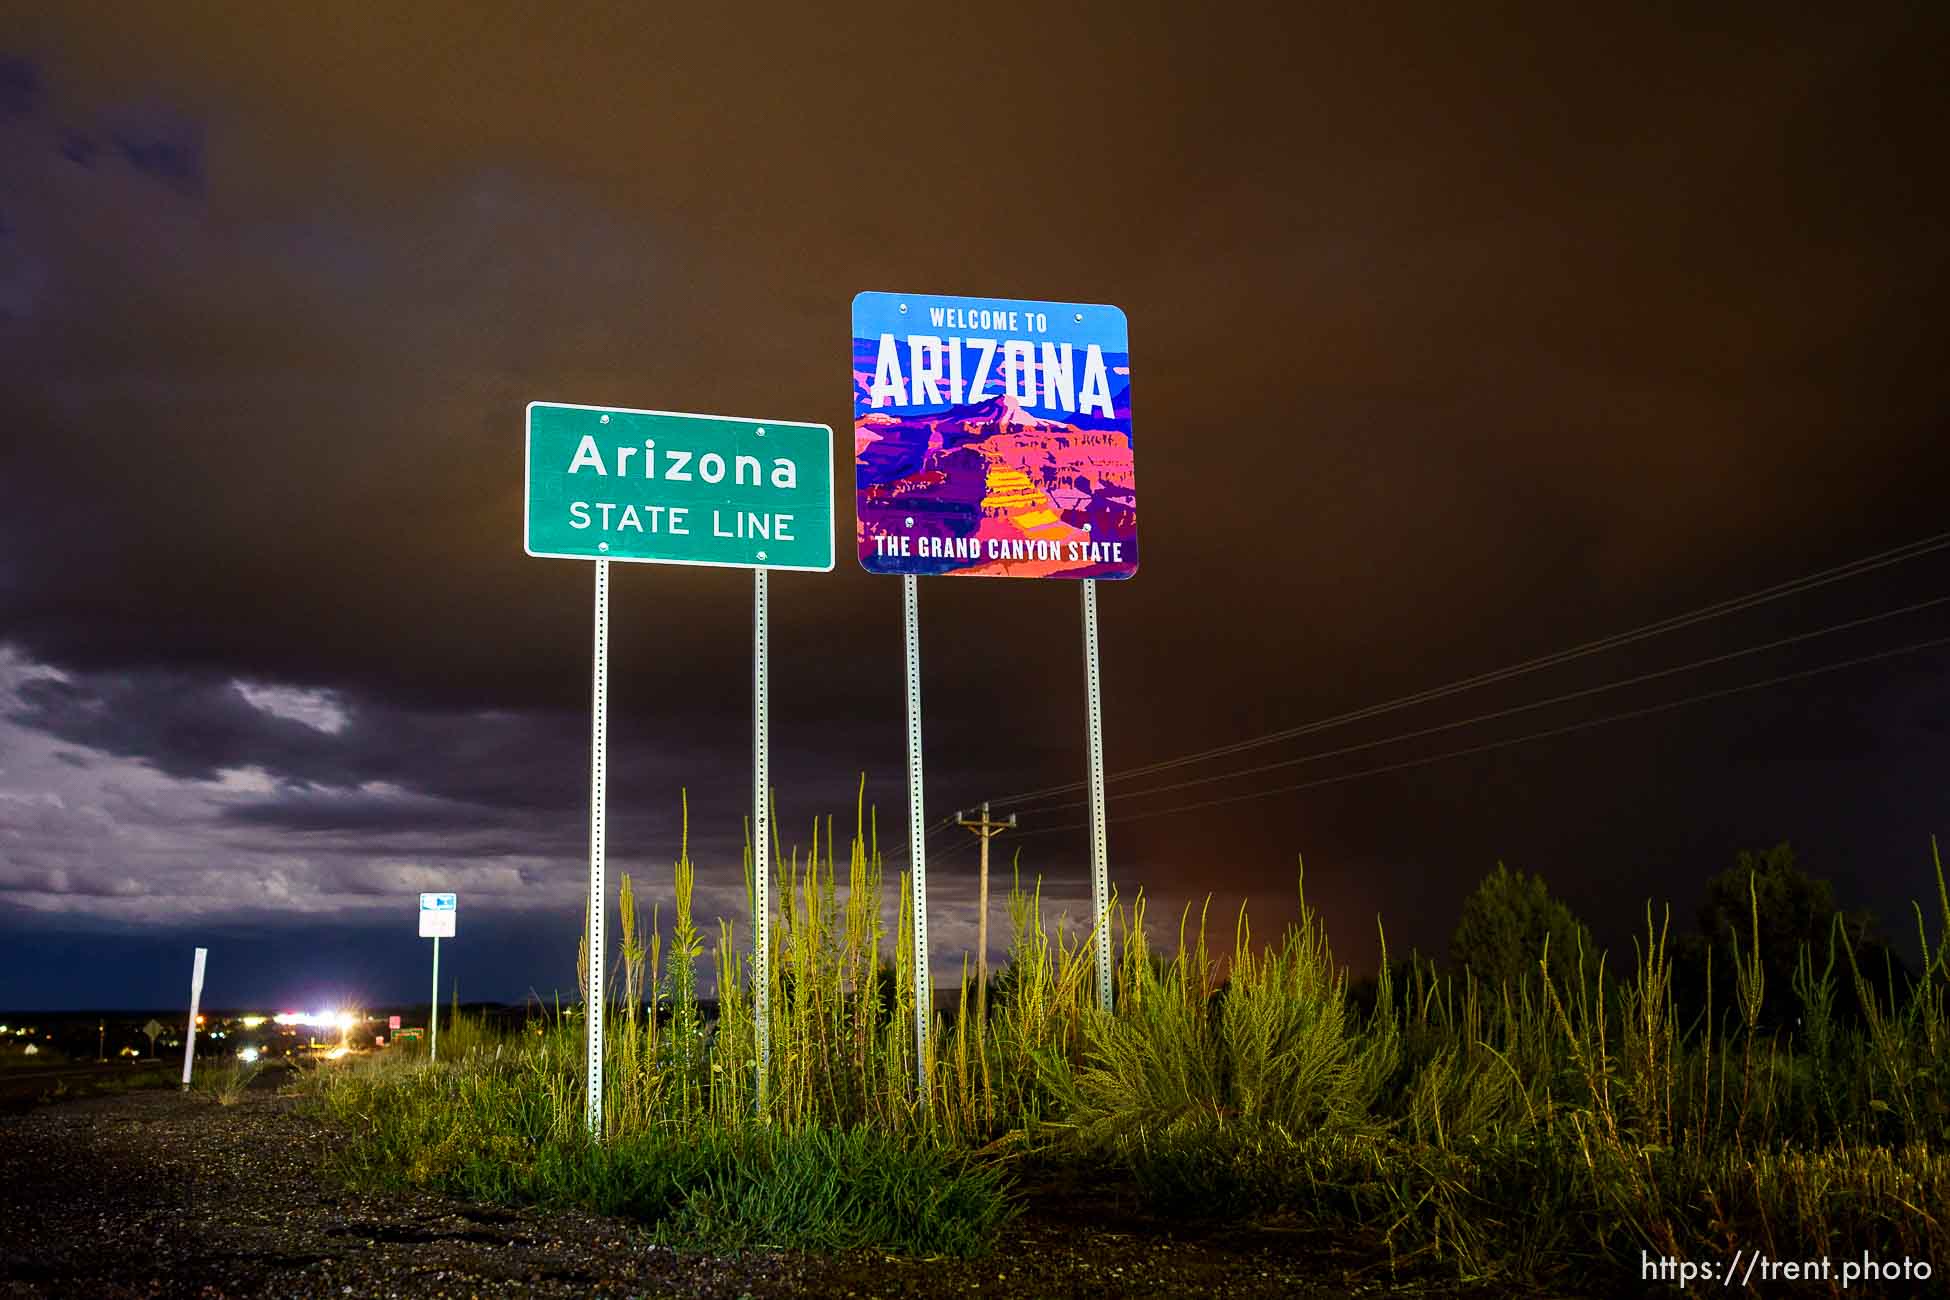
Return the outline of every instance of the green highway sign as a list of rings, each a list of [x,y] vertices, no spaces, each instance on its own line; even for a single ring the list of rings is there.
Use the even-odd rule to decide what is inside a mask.
[[[832,430],[826,425],[533,401],[527,406],[524,544],[531,556],[830,572],[834,565]]]

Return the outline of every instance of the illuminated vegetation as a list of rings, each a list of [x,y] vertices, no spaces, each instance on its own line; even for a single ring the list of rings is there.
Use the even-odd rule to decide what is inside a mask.
[[[241,1101],[245,1092],[262,1069],[261,1063],[244,1061],[233,1056],[205,1064],[193,1073],[192,1087],[200,1094],[205,1095],[225,1106],[234,1105]]]
[[[1117,1180],[1175,1220],[1269,1216],[1361,1232],[1401,1264],[1508,1282],[1636,1275],[1642,1252],[1721,1261],[1740,1248],[1793,1259],[1860,1253],[1950,1261],[1950,897],[1937,864],[1940,929],[1933,945],[1916,910],[1925,968],[1898,995],[1866,979],[1839,919],[1827,952],[1800,952],[1790,989],[1768,982],[1757,900],[1744,939],[1713,960],[1733,963],[1734,1005],[1677,1006],[1667,925],[1650,910],[1629,964],[1543,946],[1532,973],[1496,985],[1403,962],[1356,996],[1303,892],[1300,919],[1271,945],[1254,942],[1243,909],[1218,955],[1204,914],[1182,916],[1171,955],[1154,954],[1143,899],[1120,911],[1116,1015],[1092,1007],[1090,936],[1047,926],[1038,893],[1012,890],[1013,952],[980,1016],[971,975],[938,1011],[924,1096],[915,1094],[908,935],[883,933],[881,865],[869,823],[854,836],[844,869],[836,866],[830,824],[817,849],[777,861],[768,1103],[758,1107],[749,952],[729,921],[717,924],[717,1019],[696,997],[706,943],[690,912],[691,863],[677,862],[673,951],[637,915],[634,882],[624,881],[618,1005],[609,1010],[604,1144],[585,1139],[580,1019],[555,1015],[506,1040],[459,1021],[433,1069],[405,1056],[317,1073],[308,1086],[321,1105],[358,1131],[347,1158],[365,1175],[488,1198],[583,1204],[644,1217],[672,1242],[884,1247],[924,1252],[979,1251],[1021,1203],[1010,1189],[1062,1166]]]

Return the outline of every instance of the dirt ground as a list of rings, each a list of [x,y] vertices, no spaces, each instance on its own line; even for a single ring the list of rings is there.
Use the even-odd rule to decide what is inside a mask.
[[[170,1070],[164,1062],[144,1061],[137,1064],[81,1062],[39,1066],[12,1064],[0,1070],[0,1114],[14,1114],[31,1110],[51,1097],[64,1099],[136,1087],[153,1086],[167,1082]]]
[[[234,1106],[166,1089],[87,1098],[0,1118],[0,1296],[393,1297],[591,1296],[799,1297],[1153,1297],[1489,1296],[1501,1291],[1432,1290],[1389,1279],[1385,1262],[1305,1233],[1267,1230],[1191,1236],[1133,1218],[1106,1220],[1098,1207],[1075,1194],[1042,1193],[987,1259],[955,1260],[756,1251],[717,1255],[658,1248],[630,1222],[581,1213],[477,1206],[425,1194],[368,1194],[351,1191],[322,1167],[332,1134],[269,1088],[253,1090]]]

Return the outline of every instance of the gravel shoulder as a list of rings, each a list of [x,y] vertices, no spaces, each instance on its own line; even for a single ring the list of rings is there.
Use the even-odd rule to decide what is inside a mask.
[[[480,1206],[417,1193],[371,1194],[350,1190],[323,1167],[334,1133],[271,1090],[254,1090],[233,1106],[176,1091],[148,1091],[85,1099],[0,1118],[0,1296],[344,1297],[631,1296],[763,1297],[1128,1296],[1300,1297],[1435,1294],[1389,1287],[1375,1260],[1309,1234],[1264,1231],[1186,1239],[1157,1224],[1105,1219],[1075,1202],[1037,1203],[1006,1235],[995,1255],[979,1260],[920,1260],[857,1254],[837,1257],[757,1250],[722,1256],[657,1247],[632,1223],[581,1212]]]

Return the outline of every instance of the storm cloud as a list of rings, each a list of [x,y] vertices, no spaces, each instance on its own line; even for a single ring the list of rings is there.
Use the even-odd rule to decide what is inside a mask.
[[[155,927],[186,918],[330,918],[356,953],[366,920],[433,880],[514,926],[525,909],[574,925],[587,843],[591,572],[583,563],[529,559],[521,549],[522,407],[536,398],[831,423],[846,494],[848,301],[863,287],[1119,303],[1129,316],[1144,571],[1101,590],[1107,756],[1114,773],[1412,694],[1907,542],[1935,531],[1950,391],[1941,10],[1594,14],[1541,5],[1487,17],[1436,4],[1342,14],[1078,8],[779,10],[748,22],[697,9],[487,20],[464,6],[320,19],[53,10],[11,26],[0,56],[0,925]],[[1601,919],[1688,894],[1738,848],[1787,837],[1863,904],[1899,918],[1943,802],[1923,775],[1947,760],[1940,648],[1909,660],[1365,778],[1359,756],[1321,762],[1346,782],[1159,818],[1186,790],[1113,801],[1113,877],[1170,911],[1209,892],[1290,917],[1298,856],[1345,952],[1371,956],[1377,911],[1396,942],[1440,949],[1461,896],[1501,856]],[[713,906],[741,916],[743,821],[750,805],[750,581],[738,572],[614,566],[611,849],[624,869],[667,872],[689,800],[691,843]],[[921,604],[930,823],[982,800],[1077,781],[1084,771],[1078,593],[1073,583],[926,581]],[[893,872],[906,845],[899,587],[843,560],[835,572],[772,578],[772,731],[782,833],[802,845],[820,814],[850,831],[860,781]],[[1950,566],[1940,552],[1680,635],[1321,738],[1318,749],[1376,739],[1942,595]],[[1072,905],[1087,893],[1077,810],[1039,806],[1004,852]],[[1674,680],[1665,700],[1945,634],[1928,613],[1837,645]],[[938,965],[966,946],[972,851],[958,828],[938,828]],[[1438,755],[1413,740],[1375,764]]]

